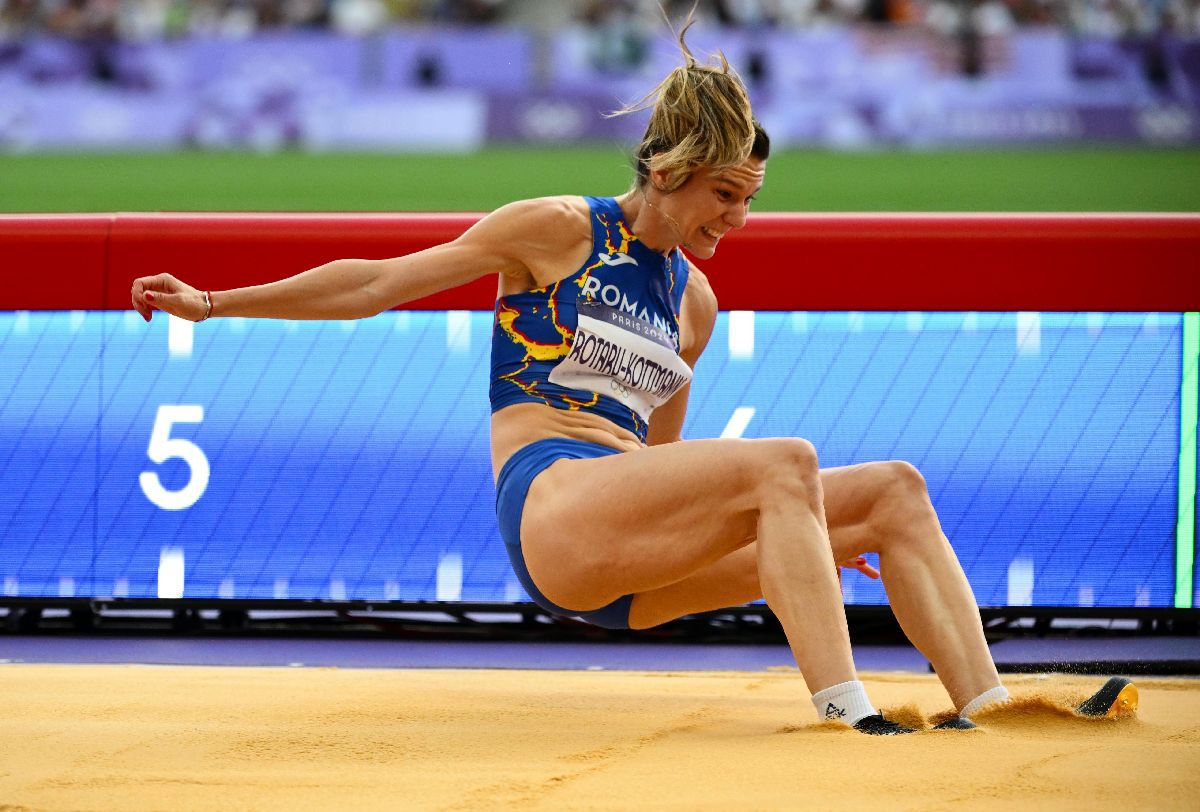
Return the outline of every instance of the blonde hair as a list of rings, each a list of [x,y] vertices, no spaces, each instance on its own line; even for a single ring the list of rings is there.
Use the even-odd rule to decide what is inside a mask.
[[[676,68],[641,100],[608,115],[615,116],[651,109],[650,120],[637,152],[637,186],[643,186],[652,172],[666,171],[667,179],[661,190],[670,193],[683,185],[697,167],[706,167],[719,170],[739,165],[750,157],[759,135],[765,140],[765,134],[754,119],[746,88],[723,54],[718,51],[714,60],[706,64],[697,59],[685,42],[685,35],[695,20],[690,18],[676,36],[685,63]]]

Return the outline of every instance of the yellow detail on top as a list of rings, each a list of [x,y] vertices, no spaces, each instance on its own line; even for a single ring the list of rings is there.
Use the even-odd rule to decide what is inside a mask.
[[[548,298],[548,302],[552,324],[562,340],[555,343],[546,343],[540,342],[521,332],[515,324],[521,312],[517,309],[501,302],[497,314],[497,320],[501,327],[511,340],[519,345],[525,350],[525,362],[532,360],[547,361],[555,360],[568,354],[574,337],[573,331],[559,322],[556,296],[560,283],[555,283]]]
[[[562,281],[555,283],[548,297],[548,304],[550,311],[552,324],[562,339],[559,347],[561,353],[558,357],[563,357],[568,354],[571,345],[574,339],[574,333],[571,329],[560,323],[559,318],[557,295]]]
[[[622,239],[622,243],[618,250],[620,252],[624,252],[628,249],[629,243],[636,239],[636,236],[626,228],[625,222],[623,220],[618,222],[618,229]]]
[[[622,404],[629,412],[633,423],[635,426],[639,426],[646,422],[648,428],[648,423],[638,414],[626,404]]]
[[[614,242],[612,225],[604,214],[595,214],[597,220],[603,227],[605,231],[605,238],[604,242],[606,253],[611,254],[626,253],[631,242],[637,239],[635,235],[627,229],[623,220],[617,222],[617,232],[620,236],[619,244]],[[579,286],[581,290],[585,288],[591,272],[603,266],[604,262],[598,258],[592,264],[588,265],[576,279],[575,284]]]
[[[527,384],[517,378],[528,369],[532,361],[527,357],[522,367],[508,374],[500,376],[502,379],[506,379],[520,388],[531,397],[539,398],[548,405],[551,405],[549,400],[543,395],[536,390],[537,381],[532,381]]]
[[[616,224],[616,230],[620,237],[619,245],[614,243],[614,237],[612,225],[604,215],[596,214],[597,219],[605,229],[605,246],[607,254],[622,253],[627,252],[630,242],[636,239],[635,235],[627,229],[623,220],[619,220]]]
[[[593,392],[591,400],[586,402],[577,400],[567,395],[562,395],[562,400],[569,404],[569,410],[574,411],[595,406],[598,403],[599,393]]]

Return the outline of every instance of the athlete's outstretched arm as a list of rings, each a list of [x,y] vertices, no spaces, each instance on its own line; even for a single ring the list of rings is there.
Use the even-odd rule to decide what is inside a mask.
[[[546,244],[548,238],[565,233],[559,220],[564,216],[562,208],[553,198],[514,202],[489,214],[454,241],[405,256],[385,260],[339,259],[273,283],[211,292],[212,315],[293,319],[346,319],[365,318],[401,304],[493,274],[516,276],[527,273],[528,259],[554,247]],[[156,309],[193,321],[203,320],[208,309],[203,292],[166,273],[135,279],[132,289],[132,306],[148,321]]]
[[[693,368],[706,347],[715,325],[717,310],[717,301],[707,278],[692,264],[682,303],[680,321],[681,358]],[[658,445],[682,440],[682,428],[686,414],[690,389],[690,382],[664,404],[654,410],[651,416],[647,438],[647,445]]]

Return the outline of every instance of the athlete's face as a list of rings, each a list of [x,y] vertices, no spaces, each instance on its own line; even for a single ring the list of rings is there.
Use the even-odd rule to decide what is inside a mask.
[[[751,157],[739,166],[718,171],[705,168],[697,169],[684,184],[673,192],[664,196],[660,208],[674,220],[680,244],[698,259],[707,259],[714,254],[720,239],[731,230],[745,226],[750,204],[763,185],[766,161]]]

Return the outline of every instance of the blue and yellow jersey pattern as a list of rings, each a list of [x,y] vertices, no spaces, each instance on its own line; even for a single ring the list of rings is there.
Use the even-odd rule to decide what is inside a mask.
[[[643,245],[631,230],[615,198],[587,197],[593,232],[592,253],[576,272],[552,285],[498,298],[496,305],[492,340],[490,398],[493,413],[514,403],[537,402],[559,409],[591,411],[634,433],[644,443],[649,425],[643,417],[620,401],[601,392],[572,389],[551,383],[548,378],[557,364],[570,353],[577,326],[577,306],[580,301],[598,301],[650,323],[673,338],[678,353],[678,317],[688,276],[688,262],[678,248],[667,257]]]

